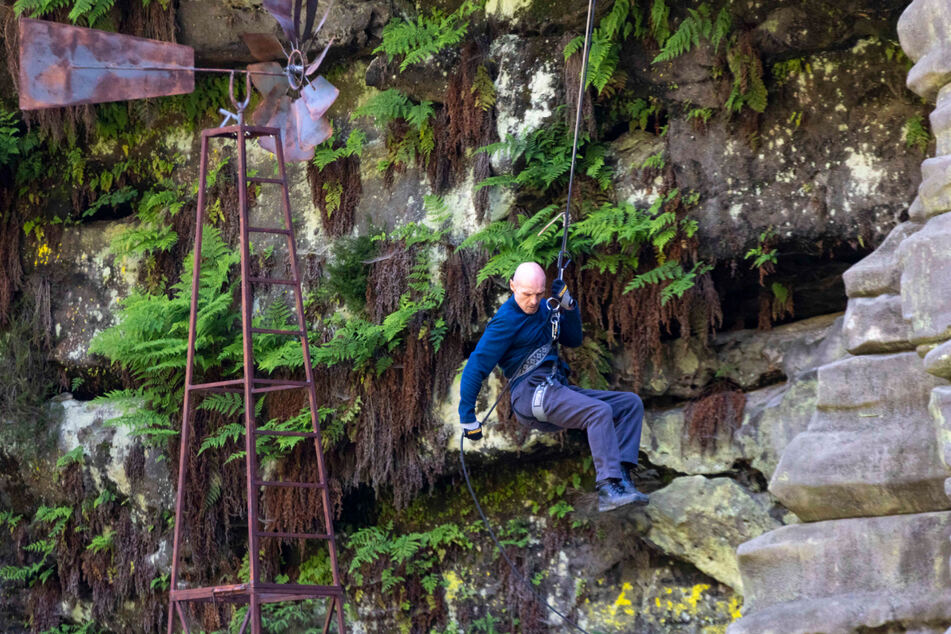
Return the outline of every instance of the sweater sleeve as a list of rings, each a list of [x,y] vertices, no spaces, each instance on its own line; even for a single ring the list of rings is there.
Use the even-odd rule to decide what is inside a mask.
[[[491,373],[510,345],[513,334],[505,320],[497,317],[488,322],[486,329],[468,360],[463,371],[460,384],[460,402],[458,411],[461,423],[476,422],[475,403],[484,380]]]
[[[576,301],[574,308],[563,312],[560,335],[557,341],[566,347],[578,347],[582,344],[583,334],[580,313],[580,309]]]

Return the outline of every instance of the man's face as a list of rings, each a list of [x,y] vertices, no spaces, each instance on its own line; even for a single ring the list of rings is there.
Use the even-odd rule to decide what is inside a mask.
[[[527,314],[534,314],[538,309],[546,293],[546,278],[542,275],[523,280],[518,280],[514,279],[510,280],[510,287],[512,291],[516,302],[520,309]]]

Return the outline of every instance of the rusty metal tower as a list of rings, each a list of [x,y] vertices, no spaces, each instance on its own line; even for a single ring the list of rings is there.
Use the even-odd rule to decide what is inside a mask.
[[[193,91],[195,71],[229,73],[233,111],[221,110],[226,116],[220,127],[202,131],[192,289],[168,620],[169,634],[179,625],[190,633],[185,605],[192,602],[246,604],[248,608],[240,632],[261,633],[263,604],[317,598],[328,599],[323,631],[329,632],[335,620],[338,632],[345,632],[343,612],[344,594],[338,567],[326,471],[321,446],[318,413],[290,205],[285,160],[310,160],[317,145],[331,136],[331,126],[323,115],[337,97],[337,89],[321,77],[311,78],[320,65],[331,43],[311,62],[307,56],[330,10],[317,22],[317,0],[263,0],[264,7],[277,21],[291,47],[287,49],[273,34],[247,33],[241,35],[251,52],[260,62],[242,70],[195,67],[194,50],[187,46],[37,20],[21,19],[19,31],[20,72],[19,85],[20,108],[25,110],[180,94]],[[200,392],[243,394],[244,413],[249,575],[248,582],[188,588],[181,581],[182,514],[195,401]],[[244,378],[206,383],[195,382],[194,362],[209,142],[230,139],[236,143]],[[260,542],[271,539],[323,540],[329,549],[332,583],[328,585],[264,583],[260,575]],[[259,492],[272,486],[319,490],[321,502],[320,532],[302,533],[265,530],[259,512]],[[316,482],[267,481],[261,478],[257,457],[257,440],[269,436],[290,436],[313,440],[319,476]],[[305,381],[261,378],[255,375],[252,340],[254,334],[283,335],[300,339],[305,371]],[[306,390],[311,414],[312,431],[304,432],[263,430],[257,426],[255,404],[260,395],[280,390]],[[296,330],[263,329],[252,326],[253,286],[290,286],[297,320]],[[250,269],[252,235],[277,234],[285,237],[291,278],[252,277]],[[283,227],[250,226],[248,185],[279,186]],[[278,178],[248,177],[247,142],[253,139],[276,156]],[[255,125],[245,125],[244,110],[249,103],[252,82],[264,97],[252,116]],[[245,100],[240,102],[234,98],[234,77],[244,73],[246,87]],[[273,60],[284,57],[285,66]]]
[[[329,599],[324,631],[328,633],[335,613],[339,633],[345,629],[342,610],[344,595],[339,573],[325,467],[321,450],[317,402],[304,315],[303,301],[280,132],[274,128],[250,126],[240,124],[202,131],[197,215],[182,433],[175,517],[182,517],[187,473],[191,424],[195,394],[202,392],[242,394],[244,403],[246,486],[248,516],[249,581],[245,583],[194,588],[179,588],[181,523],[175,522],[170,598],[169,633],[173,632],[174,616],[188,632],[184,604],[190,602],[230,602],[250,605],[240,631],[245,631],[249,623],[254,634],[261,632],[261,605],[266,603],[324,597]],[[208,383],[194,383],[194,360],[202,234],[209,141],[215,139],[234,139],[237,145],[241,283],[241,306],[244,370],[244,378]],[[328,544],[333,584],[327,586],[265,583],[260,580],[260,542],[262,538],[325,540]],[[321,496],[323,533],[290,533],[265,530],[258,510],[258,492],[266,487],[291,487],[319,489]],[[314,482],[266,481],[261,479],[257,457],[257,439],[271,435],[308,438],[314,441],[319,480]],[[256,334],[272,334],[299,338],[302,348],[306,381],[297,381],[260,378],[255,377],[252,338]],[[258,428],[255,415],[256,397],[265,393],[294,389],[307,391],[313,429],[309,432],[267,431]],[[253,286],[284,285],[292,287],[298,330],[281,330],[252,327]],[[252,277],[250,269],[251,255],[251,237],[255,234],[276,234],[285,236],[288,249],[291,279]],[[276,185],[281,188],[283,227],[250,226],[248,209],[248,184]],[[270,137],[275,143],[279,178],[247,177],[246,146],[248,139]]]

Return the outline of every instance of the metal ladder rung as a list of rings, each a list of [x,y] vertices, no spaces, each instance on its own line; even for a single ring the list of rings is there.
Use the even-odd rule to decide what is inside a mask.
[[[288,437],[311,438],[315,438],[319,436],[316,432],[299,432],[287,431],[265,430],[257,429],[254,433],[260,436],[275,436]]]
[[[253,227],[249,226],[247,230],[252,233],[271,233],[278,234],[291,235],[291,230],[287,229],[274,228],[262,227]]]
[[[284,179],[278,178],[256,177],[249,177],[247,182],[254,183],[284,184]]]
[[[299,283],[298,280],[293,279],[273,278],[249,277],[248,280],[252,283],[264,283],[286,285],[295,285]]]
[[[255,531],[255,535],[259,537],[293,538],[306,539],[332,539],[331,535],[320,533],[295,533],[277,532]]]
[[[322,483],[309,483],[285,481],[256,481],[256,486],[270,486],[277,487],[300,488],[306,488],[321,489],[326,487],[326,485]]]
[[[207,383],[197,384],[193,384],[187,388],[193,390],[208,390],[222,392],[241,391],[244,383],[244,379],[239,379],[235,380],[229,380]]]
[[[300,330],[286,330],[272,329],[256,328],[252,327],[250,330],[251,333],[262,334],[294,335],[295,336],[304,336],[307,332]]]
[[[291,389],[297,389],[311,386],[308,381],[298,381],[267,379],[256,379],[254,387],[252,389],[252,393],[261,393],[284,390]]]

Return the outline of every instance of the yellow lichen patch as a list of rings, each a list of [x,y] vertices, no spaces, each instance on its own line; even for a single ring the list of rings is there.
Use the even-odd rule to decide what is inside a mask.
[[[35,266],[48,264],[50,259],[51,249],[47,242],[41,242],[38,247],[34,264]]]
[[[703,592],[710,589],[709,584],[695,584],[691,590],[691,594],[685,600],[688,605],[691,614],[696,614],[698,603]]]
[[[627,598],[626,593],[634,589],[630,583],[626,582],[622,585],[622,589],[612,606],[611,613],[612,617],[616,616],[619,610],[623,610],[624,613],[632,617],[635,613],[633,609],[631,600]]]
[[[730,599],[727,606],[730,615],[733,621],[734,621],[742,617],[742,614],[740,608],[742,604],[742,600],[739,596],[735,596]]]
[[[445,598],[447,602],[451,603],[457,598],[459,589],[462,587],[462,580],[454,571],[450,570],[443,573],[443,577],[445,581]]]

